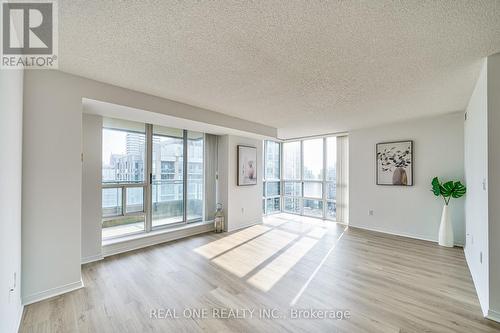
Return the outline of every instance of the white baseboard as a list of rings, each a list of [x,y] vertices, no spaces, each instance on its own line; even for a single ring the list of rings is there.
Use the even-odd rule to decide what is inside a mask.
[[[105,258],[101,255],[103,254],[96,254],[98,255],[88,256],[81,259],[81,263],[82,265],[85,264],[97,261],[104,259]]]
[[[47,299],[53,297],[72,291],[79,289],[84,287],[83,281],[81,279],[78,281],[61,286],[53,288],[40,292],[29,295],[23,298],[23,305],[27,305]]]
[[[371,231],[378,232],[391,235],[409,238],[437,243],[437,241],[433,239],[418,236],[410,234],[402,233],[398,233],[384,230],[375,228],[370,228],[362,226],[355,226],[351,224],[347,226],[354,228],[356,228]],[[460,247],[464,248],[464,245],[459,243],[455,243],[454,246]]]
[[[167,242],[176,240],[187,237],[212,231],[214,228],[214,224],[210,222],[204,222],[192,225],[185,225],[176,229],[166,229],[159,232],[154,232],[147,235],[143,235],[139,237],[135,236],[132,238],[116,241],[103,245],[102,252],[102,256],[105,257],[138,249]]]
[[[235,228],[229,228],[228,227],[227,232],[231,232],[245,228],[258,224],[262,224],[263,222],[262,218],[258,218]]]
[[[488,314],[487,314],[486,318],[497,322],[500,322],[500,313],[496,311],[492,310],[488,310]]]

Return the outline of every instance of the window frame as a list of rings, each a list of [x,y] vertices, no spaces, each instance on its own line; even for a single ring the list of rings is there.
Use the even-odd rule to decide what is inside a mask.
[[[182,138],[176,136],[154,133],[154,124],[147,124],[151,126],[151,130],[146,141],[151,141],[151,148],[150,157],[148,154],[148,161],[151,161],[151,165],[149,186],[151,191],[150,208],[150,220],[147,227],[148,231],[155,231],[180,225],[187,224],[186,217],[186,204],[187,188],[186,190],[187,175],[186,171],[187,165],[187,130],[182,129]],[[182,139],[182,149],[183,153],[182,158],[182,179],[157,179],[153,180],[153,172],[152,168],[153,154],[153,137],[160,137],[178,139]],[[153,190],[153,186],[157,186],[162,184],[182,184],[182,200],[183,206],[182,219],[176,222],[158,225],[154,226],[153,223],[153,196],[152,198]],[[161,165],[160,167],[160,175],[161,173]]]
[[[281,178],[282,185],[281,194],[281,211],[292,214],[323,219],[323,220],[336,221],[337,215],[333,218],[328,216],[328,204],[332,203],[336,205],[336,197],[333,199],[328,199],[327,194],[329,184],[333,184],[337,187],[337,180],[327,180],[328,154],[328,138],[336,137],[339,135],[325,135],[325,136],[296,139],[288,141],[282,141],[282,147],[287,143],[300,142],[300,179],[288,179],[284,178],[285,172],[285,166],[284,149],[281,149],[281,169],[282,167]],[[314,139],[322,139],[322,145],[323,156],[322,160],[323,166],[322,175],[322,179],[311,180],[304,178],[304,141],[311,140]],[[322,215],[319,216],[304,214],[304,200],[314,200],[322,202]],[[315,197],[305,196],[305,185],[312,183],[322,183],[322,192],[320,197]],[[285,194],[285,183],[301,183],[301,195],[299,196]],[[300,210],[299,208],[300,213],[285,210],[285,198],[298,199]],[[335,161],[335,172],[337,173],[339,161],[338,160],[337,147],[335,151],[336,156]],[[334,142],[337,146],[337,141]]]
[[[282,174],[282,211],[291,214],[302,215],[303,205],[303,198],[304,188],[302,179],[303,169],[303,155],[302,153],[303,149],[303,145],[302,140],[290,140],[282,143],[283,148],[281,151],[281,156],[282,164],[281,162]],[[299,145],[299,153],[300,157],[299,159],[300,163],[299,168],[299,175],[300,175],[298,179],[292,178],[285,178],[285,160],[284,156],[285,152],[284,146],[288,143],[293,143],[298,141]],[[285,188],[285,183],[299,183],[301,188],[300,189],[300,195],[286,195],[284,190]],[[299,214],[285,209],[285,202],[287,199],[296,200],[298,201],[299,209]]]
[[[282,212],[283,205],[283,201],[282,197],[283,193],[283,187],[282,174],[283,170],[282,168],[283,164],[282,155],[283,147],[282,142],[270,140],[263,140],[263,150],[264,158],[262,159],[263,163],[263,199],[263,215],[270,215],[280,213]],[[278,144],[279,153],[278,154],[279,166],[278,170],[279,174],[278,178],[267,179],[267,170],[266,172],[267,160],[268,142],[272,142]],[[279,209],[268,213],[267,204],[267,199],[275,199],[279,197]],[[267,183],[278,183],[279,194],[275,195],[268,195],[267,190]]]
[[[202,167],[202,199],[203,203],[202,216],[198,218],[188,219],[187,216],[189,170],[188,141],[188,130],[182,129],[183,170],[182,179],[170,180],[154,180],[167,183],[183,183],[183,189],[182,199],[183,205],[183,215],[181,221],[153,227],[152,220],[152,210],[153,200],[152,196],[153,178],[152,166],[153,162],[153,124],[145,123],[145,132],[131,130],[110,128],[102,125],[101,131],[109,129],[127,132],[145,134],[143,181],[104,181],[101,179],[101,194],[104,189],[112,189],[116,188],[121,190],[121,210],[120,214],[103,216],[102,211],[102,198],[101,201],[101,223],[112,220],[118,220],[133,217],[141,217],[144,221],[144,229],[124,234],[106,237],[102,236],[102,242],[138,234],[146,234],[153,231],[175,227],[181,225],[203,221],[205,218],[205,172],[206,158],[205,153],[206,141],[206,137],[205,133],[197,132],[203,135],[202,158],[203,158]],[[142,211],[127,212],[127,188],[143,188],[143,207]],[[156,133],[155,136],[172,137],[179,139],[180,138]],[[102,178],[102,163],[101,165],[101,176]]]
[[[144,226],[143,230],[139,230],[134,232],[130,232],[123,235],[110,236],[105,238],[103,236],[101,240],[109,240],[142,233],[146,232],[147,227],[146,214],[146,206],[147,200],[146,195],[147,179],[146,175],[148,166],[147,149],[147,124],[145,124],[145,131],[141,132],[136,130],[131,130],[102,126],[101,131],[108,130],[120,131],[127,133],[136,133],[145,135],[144,159],[143,176],[143,181],[102,181],[102,160],[101,164],[101,223],[114,220],[122,220],[131,217],[142,217],[144,221]],[[103,189],[116,189],[121,189],[121,213],[112,215],[103,216],[102,211],[102,193]],[[127,212],[127,188],[136,188],[141,186],[143,189],[143,211]],[[102,142],[101,144],[101,150],[102,148]]]

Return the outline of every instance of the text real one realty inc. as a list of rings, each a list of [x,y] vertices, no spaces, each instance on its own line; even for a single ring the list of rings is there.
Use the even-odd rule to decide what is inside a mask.
[[[198,319],[206,319],[210,318],[217,319],[250,319],[254,318],[265,319],[282,319],[286,318],[293,319],[328,319],[341,320],[350,319],[350,310],[316,309],[299,309],[291,308],[286,315],[278,309],[274,308],[263,308],[259,309],[251,308],[185,308],[181,310],[174,308],[159,308],[150,310],[150,319],[177,319],[181,318]]]

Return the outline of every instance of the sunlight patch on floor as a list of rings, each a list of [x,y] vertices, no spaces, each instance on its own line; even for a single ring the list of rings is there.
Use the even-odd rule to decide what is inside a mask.
[[[239,277],[243,277],[287,245],[300,236],[284,231],[275,229],[264,234],[213,259],[213,262]]]
[[[263,220],[263,224],[250,227],[227,235],[219,239],[194,249],[195,252],[210,260],[217,265],[240,278],[248,278],[246,282],[265,292],[271,290],[331,229],[337,232],[338,224],[310,218],[292,216],[286,215],[267,216]],[[343,231],[335,243],[318,265],[306,283],[291,302],[295,304],[319,270],[342,236]],[[256,272],[251,277],[247,276],[255,270]]]
[[[244,243],[249,240],[258,236],[272,229],[263,225],[256,225],[226,236],[220,239],[194,249],[195,252],[203,256],[208,259],[211,259],[221,254]]]
[[[289,221],[289,222],[284,224],[280,226],[280,229],[288,231],[295,233],[302,234],[309,232],[313,227],[312,225],[308,225],[303,223],[293,221]]]
[[[247,280],[249,283],[261,290],[267,292],[289,271],[294,267],[297,263],[319,240],[307,237],[302,237],[284,252],[263,268]]]
[[[327,232],[327,228],[317,227],[313,229],[308,233],[307,232],[307,236],[310,237],[318,239],[321,239]]]
[[[293,214],[281,213],[282,214],[278,214],[270,216],[266,216],[264,219],[264,223],[266,223],[267,219],[271,218],[276,219],[280,219],[289,222],[293,221],[294,222],[302,223],[309,226],[322,226],[327,225],[332,223],[332,221],[319,219],[317,218],[310,217],[297,215]]]
[[[290,221],[280,218],[277,216],[267,216],[263,218],[263,224],[266,225],[273,227],[278,227],[290,222]]]

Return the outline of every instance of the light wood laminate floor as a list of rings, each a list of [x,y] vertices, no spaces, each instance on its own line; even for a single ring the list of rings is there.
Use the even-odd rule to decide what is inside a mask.
[[[22,319],[21,332],[499,332],[500,324],[483,318],[462,248],[442,248],[433,243],[345,227],[336,223],[284,214],[265,217],[265,223],[231,233],[202,235],[106,258],[101,261],[85,265],[82,270],[85,288],[27,306]],[[291,319],[293,311],[303,310],[302,315],[314,314],[311,310],[319,310],[328,317],[334,309],[348,315],[350,319]],[[231,314],[246,318],[218,319],[225,309]],[[280,318],[272,320],[263,317],[265,311]],[[161,319],[151,318],[152,311],[156,311]]]

